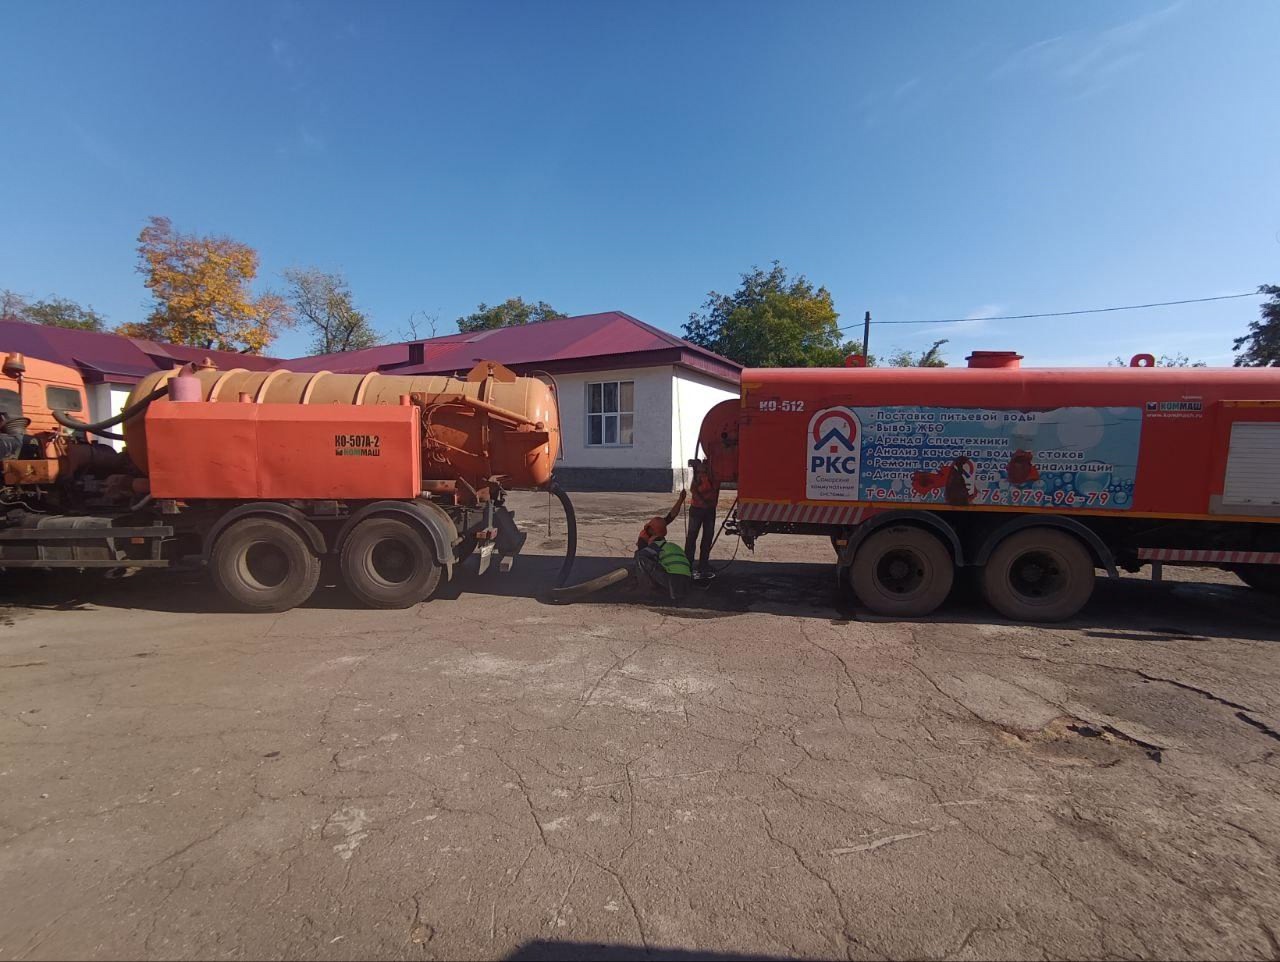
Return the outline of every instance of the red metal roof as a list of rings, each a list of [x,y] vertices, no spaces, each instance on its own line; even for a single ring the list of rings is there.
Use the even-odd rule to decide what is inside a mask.
[[[520,370],[543,369],[551,372],[602,369],[663,364],[678,364],[735,383],[742,368],[736,363],[624,313],[616,311],[554,319],[530,324],[471,333],[452,334],[422,341],[423,363],[410,363],[410,343],[379,346],[362,351],[305,358],[281,364],[289,369],[304,371],[330,370],[335,372],[381,370],[407,374],[443,373],[468,370],[479,360],[493,360]]]
[[[280,363],[279,359],[169,344],[111,334],[46,326],[18,321],[2,320],[0,324],[0,351],[16,351],[32,357],[79,369],[87,382],[108,381],[119,383],[132,383],[157,370],[168,370],[177,364],[209,358],[222,370],[238,367],[256,371],[269,370]]]
[[[150,341],[116,335],[42,326],[16,321],[0,321],[0,351],[14,351],[79,369],[86,380],[132,383],[157,370],[167,370],[177,364],[209,358],[222,370],[237,368],[259,371],[281,367],[296,371],[365,372],[375,370],[411,374],[430,374],[469,370],[479,360],[495,360],[521,371],[544,370],[553,373],[612,369],[670,364],[683,366],[732,383],[738,382],[740,365],[624,313],[615,311],[550,320],[527,325],[470,333],[457,333],[415,342],[388,344],[357,351],[287,360]],[[423,362],[415,364],[412,351],[420,346]]]

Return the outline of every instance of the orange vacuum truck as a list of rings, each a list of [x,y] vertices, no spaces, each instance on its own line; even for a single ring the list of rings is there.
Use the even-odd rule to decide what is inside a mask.
[[[85,410],[85,386],[75,370],[12,353],[5,355],[0,380],[0,455],[4,475],[0,498],[0,569],[132,569],[206,563],[220,592],[241,610],[283,611],[306,601],[327,571],[367,606],[401,608],[426,600],[467,556],[479,549],[482,572],[496,553],[506,571],[525,542],[505,499],[510,490],[546,490],[558,496],[567,515],[568,547],[559,580],[564,583],[573,562],[577,533],[572,505],[552,476],[560,445],[558,407],[553,387],[538,378],[520,377],[496,363],[481,362],[465,377],[215,370],[208,362],[150,375],[136,386],[120,414],[91,424],[76,417]],[[123,453],[101,440],[124,440]]]
[[[1112,577],[1150,565],[1189,564],[1231,569],[1253,588],[1280,593],[1280,370],[1273,368],[1157,368],[1151,355],[1137,355],[1126,369],[1023,369],[1015,352],[974,352],[966,368],[868,369],[851,360],[847,368],[745,370],[739,399],[720,403],[706,415],[699,442],[721,482],[737,482],[739,499],[725,525],[750,547],[764,534],[778,532],[829,537],[836,553],[836,572],[870,611],[891,616],[925,616],[945,600],[960,568],[974,572],[986,599],[1002,615],[1023,622],[1070,618],[1088,602],[1098,568]]]

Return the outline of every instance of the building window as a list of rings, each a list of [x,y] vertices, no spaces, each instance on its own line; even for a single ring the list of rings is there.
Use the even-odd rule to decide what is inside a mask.
[[[49,409],[55,411],[80,411],[82,407],[82,399],[79,391],[73,389],[53,386],[46,386],[46,404]]]
[[[634,381],[609,381],[587,383],[587,446],[631,446],[633,442],[634,404]]]

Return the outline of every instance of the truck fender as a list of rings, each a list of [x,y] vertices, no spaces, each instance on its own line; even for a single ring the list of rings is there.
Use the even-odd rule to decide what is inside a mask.
[[[373,515],[397,515],[413,523],[431,540],[437,559],[446,569],[446,577],[451,581],[453,568],[454,546],[460,538],[453,520],[440,506],[428,501],[401,501],[389,500],[370,503],[359,509],[346,520],[335,541],[334,550],[339,551],[347,536],[357,523]]]
[[[952,553],[955,565],[959,567],[965,564],[964,555],[959,538],[951,525],[935,513],[926,511],[898,510],[876,515],[856,528],[839,555],[838,566],[842,568],[851,567],[857,548],[865,539],[877,530],[887,525],[910,523],[927,528],[940,534]]]
[[[985,565],[995,548],[1003,539],[1017,531],[1030,527],[1051,527],[1067,531],[1079,537],[1088,547],[1099,565],[1105,569],[1110,579],[1119,577],[1112,552],[1094,531],[1076,519],[1057,515],[1024,515],[1009,520],[989,533],[975,554],[973,564],[977,566]]]
[[[253,502],[238,506],[219,517],[202,541],[202,560],[207,564],[214,544],[218,537],[229,525],[242,518],[250,516],[276,517],[287,522],[298,530],[306,539],[317,556],[323,556],[326,552],[325,540],[321,531],[296,508],[279,502]]]

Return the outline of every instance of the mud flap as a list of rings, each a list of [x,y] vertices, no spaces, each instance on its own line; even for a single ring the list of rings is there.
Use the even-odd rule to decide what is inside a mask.
[[[511,570],[515,557],[523,547],[527,539],[527,533],[519,530],[515,522],[513,514],[504,506],[494,511],[494,519],[497,530],[496,548],[500,556],[499,568],[505,572]]]

